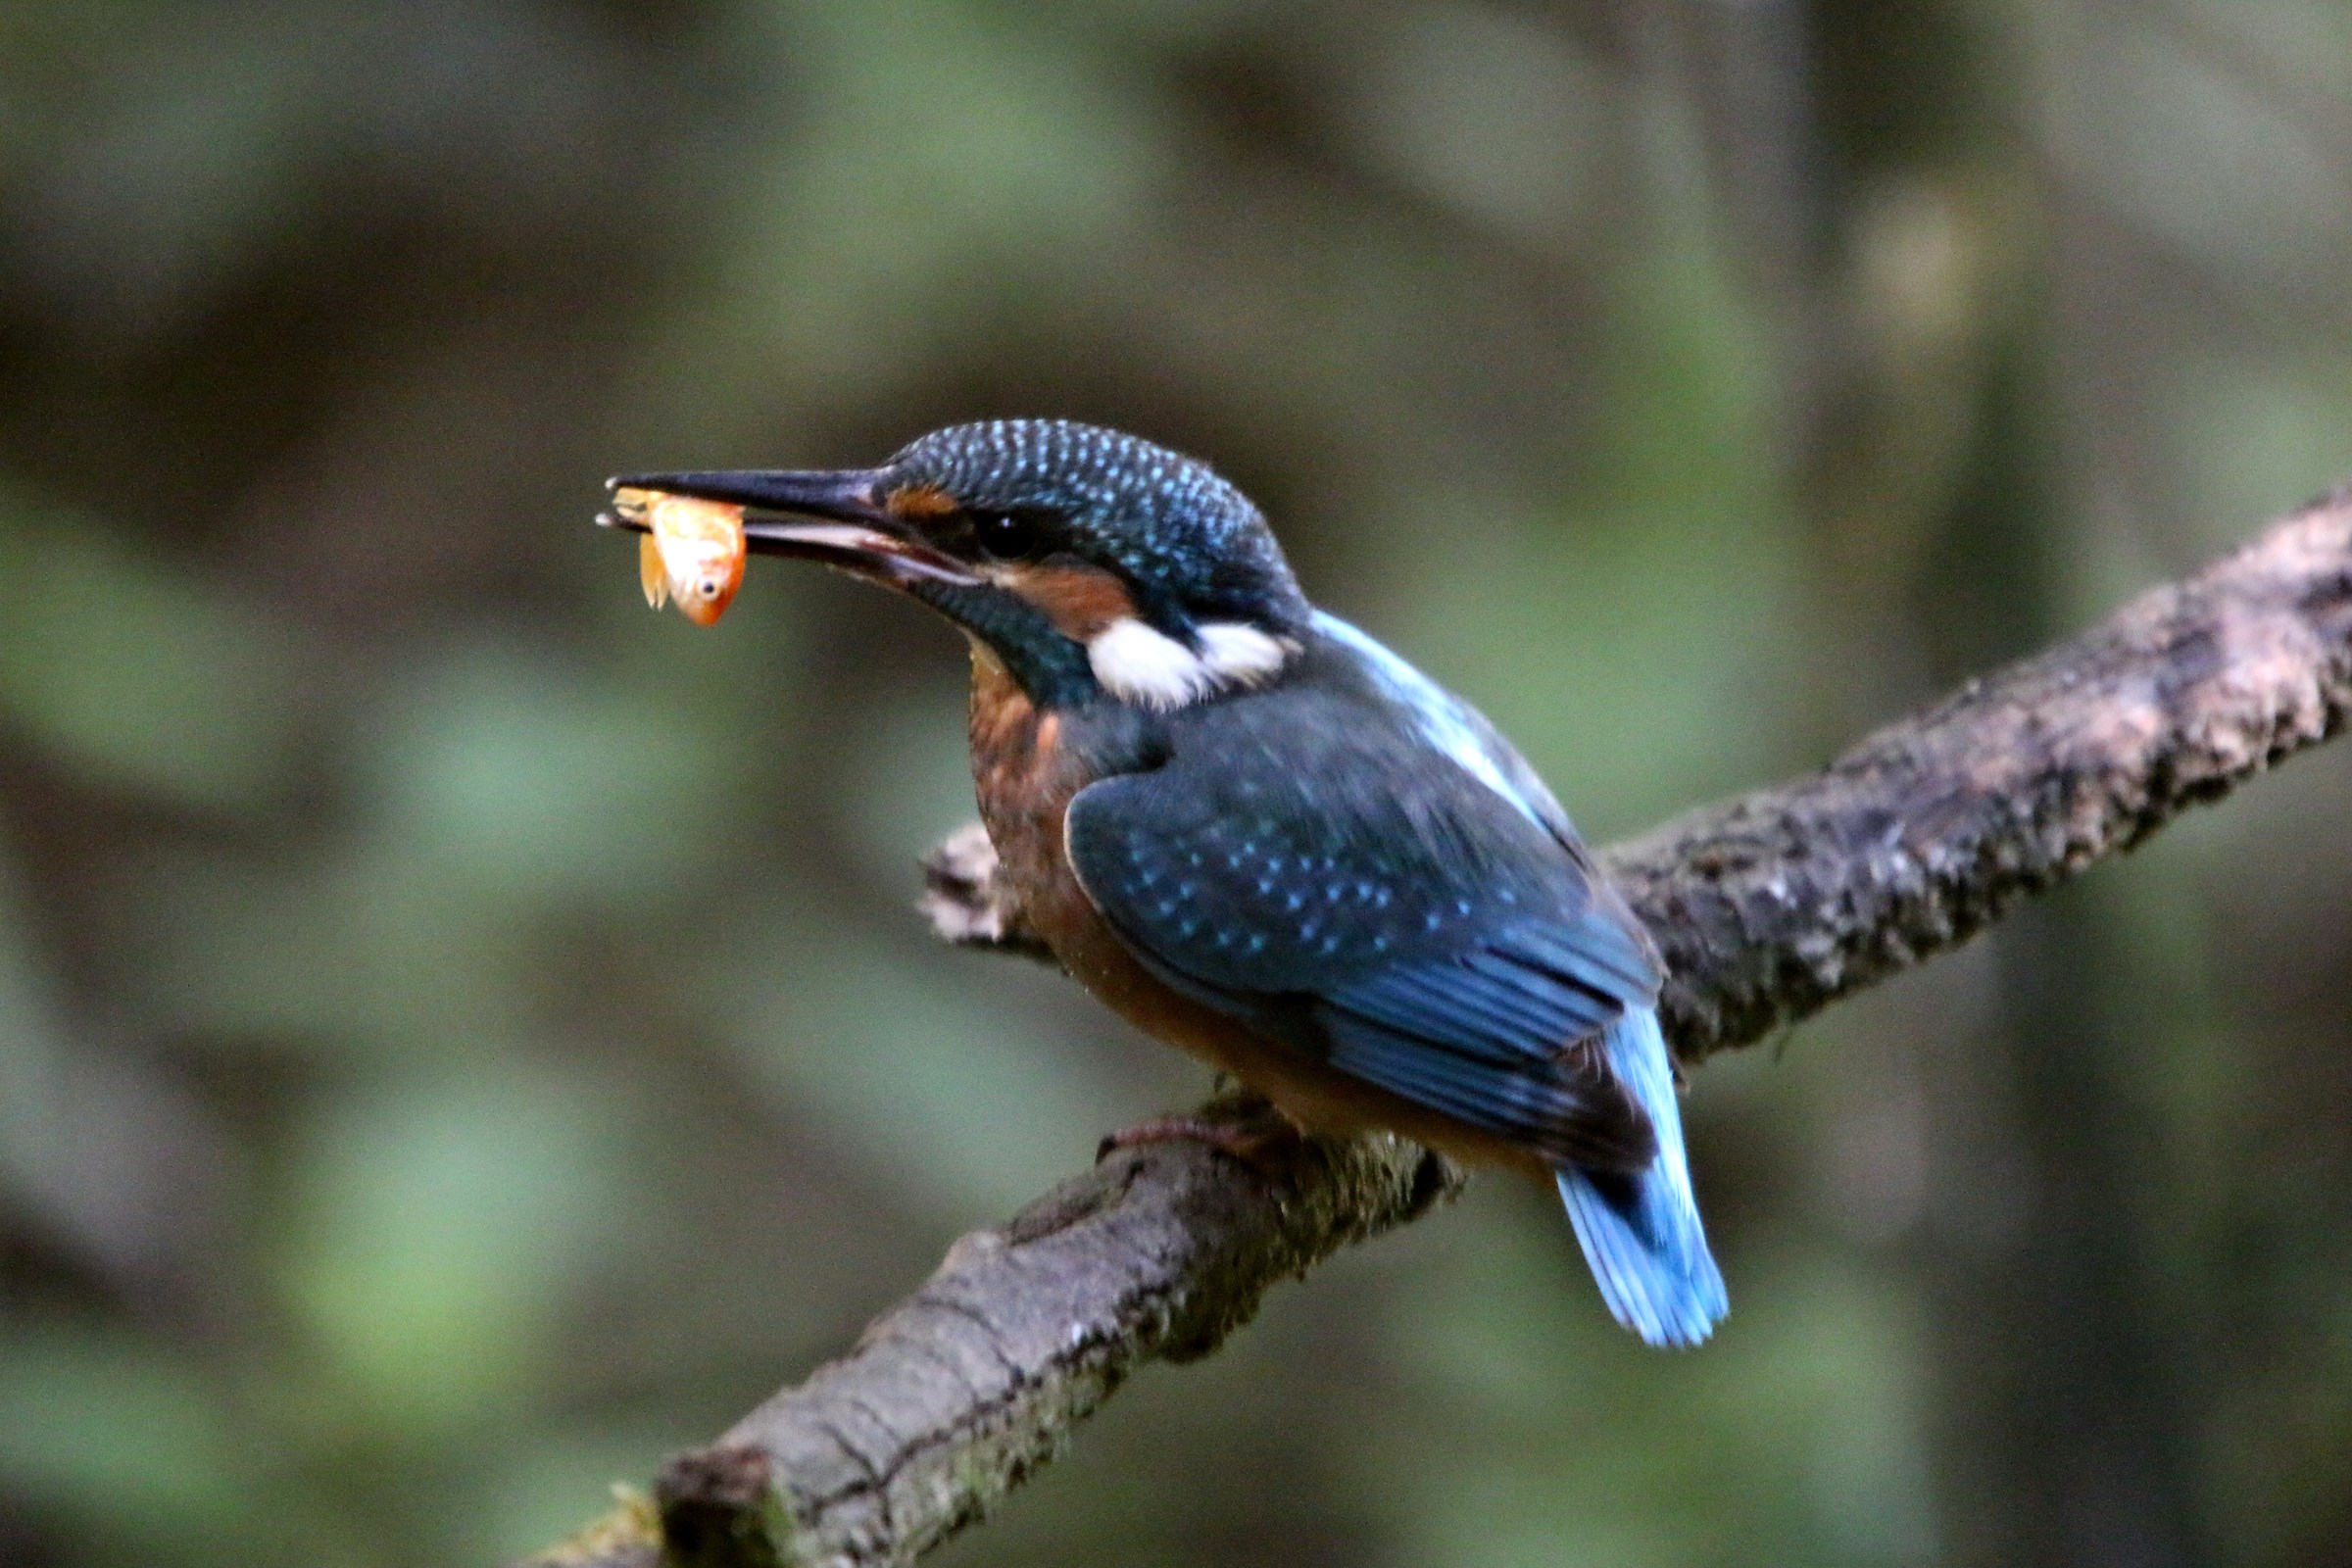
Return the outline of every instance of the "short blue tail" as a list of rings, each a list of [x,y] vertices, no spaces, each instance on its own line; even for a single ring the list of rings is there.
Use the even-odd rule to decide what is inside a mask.
[[[1671,1067],[1655,1012],[1641,1008],[1608,1028],[1603,1041],[1611,1067],[1647,1112],[1656,1135],[1657,1152],[1648,1168],[1630,1174],[1558,1169],[1557,1184],[1577,1235],[1608,1307],[1617,1320],[1653,1347],[1692,1347],[1704,1341],[1729,1309],[1723,1277],[1709,1251],[1690,1181]]]

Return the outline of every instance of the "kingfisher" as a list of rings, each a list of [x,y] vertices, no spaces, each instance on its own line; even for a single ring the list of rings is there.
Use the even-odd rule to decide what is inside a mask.
[[[1123,432],[1063,420],[1004,418],[924,434],[874,469],[672,472],[622,476],[610,484],[743,507],[750,551],[815,562],[919,600],[966,634],[972,662],[969,734],[977,802],[1004,882],[1062,967],[1120,1016],[1257,1090],[1302,1134],[1388,1129],[1470,1162],[1521,1170],[1554,1183],[1610,1313],[1650,1346],[1696,1346],[1729,1310],[1690,1183],[1673,1066],[1655,1010],[1664,969],[1656,945],[1597,866],[1551,792],[1489,721],[1366,633],[1309,603],[1258,507],[1204,464]]]

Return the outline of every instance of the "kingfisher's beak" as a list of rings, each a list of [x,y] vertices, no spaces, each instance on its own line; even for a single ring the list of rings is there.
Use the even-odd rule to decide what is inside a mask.
[[[811,560],[861,577],[903,588],[921,580],[972,586],[981,580],[963,564],[921,538],[886,506],[887,470],[861,470],[695,471],[623,475],[608,480],[609,491],[641,490],[744,506],[746,544],[750,552]],[[642,530],[646,524],[622,507],[599,515],[600,524]]]

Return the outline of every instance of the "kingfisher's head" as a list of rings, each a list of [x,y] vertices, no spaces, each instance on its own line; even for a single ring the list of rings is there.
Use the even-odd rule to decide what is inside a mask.
[[[1263,517],[1248,498],[1202,464],[1121,432],[1060,420],[999,420],[954,426],[918,438],[877,469],[693,472],[621,476],[611,483],[743,505],[750,550],[809,559],[901,590],[947,615],[995,656],[1041,707],[1072,707],[1106,699],[1164,709],[1272,678],[1296,652],[1311,612]]]

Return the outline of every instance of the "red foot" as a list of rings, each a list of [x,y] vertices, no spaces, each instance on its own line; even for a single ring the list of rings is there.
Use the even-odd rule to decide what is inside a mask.
[[[1278,1176],[1303,1137],[1288,1120],[1276,1114],[1244,1125],[1176,1113],[1151,1118],[1102,1138],[1097,1154],[1098,1164],[1119,1150],[1156,1143],[1179,1141],[1200,1143],[1240,1163],[1268,1180]]]

